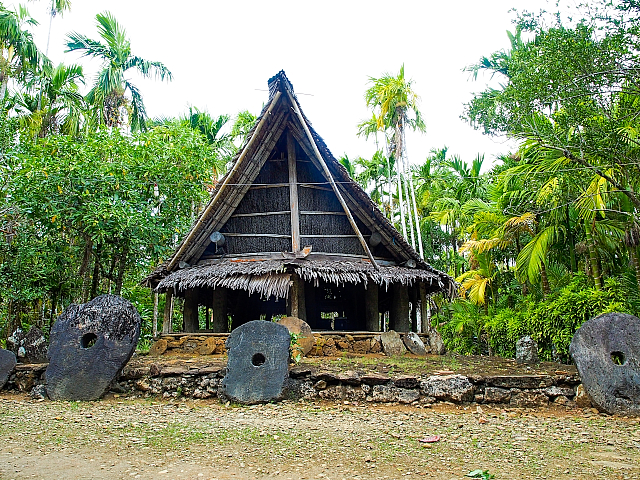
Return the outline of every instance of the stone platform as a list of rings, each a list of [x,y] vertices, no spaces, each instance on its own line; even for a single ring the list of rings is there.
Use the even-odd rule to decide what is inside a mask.
[[[326,360],[308,360],[319,364],[304,363],[290,367],[286,388],[286,398],[295,399],[383,403],[430,404],[438,402],[496,404],[504,404],[516,407],[538,407],[552,404],[576,407],[576,394],[580,379],[574,366],[545,364],[531,374],[517,367],[513,361],[496,359],[499,364],[509,369],[513,366],[513,373],[500,373],[501,369],[493,368],[484,373],[476,370],[473,366],[451,370],[403,371],[392,366],[380,368],[381,363],[376,363],[376,359],[363,357],[367,362],[363,364],[348,364],[343,368],[337,367],[336,363],[348,363],[348,359],[325,365]],[[112,392],[140,396],[160,396],[166,398],[188,397],[203,399],[215,399],[218,395],[218,387],[226,371],[226,358],[219,356],[189,358],[164,355],[158,358],[148,357],[134,357],[121,374]],[[18,365],[6,388],[30,392],[34,386],[42,383],[46,364],[33,365]],[[424,362],[424,358],[406,359],[407,364]],[[441,357],[431,356],[434,363]],[[581,402],[578,406],[589,406]]]

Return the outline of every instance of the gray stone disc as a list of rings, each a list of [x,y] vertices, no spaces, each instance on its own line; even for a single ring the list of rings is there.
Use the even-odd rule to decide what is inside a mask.
[[[410,332],[404,336],[403,340],[404,344],[409,351],[413,354],[419,356],[426,356],[427,354],[425,346],[423,342],[419,336],[414,332]]]
[[[2,389],[8,380],[11,373],[14,369],[17,363],[16,357],[14,353],[8,350],[2,349],[0,347],[0,389]]]
[[[385,332],[380,335],[381,341],[383,348],[384,353],[388,356],[399,356],[404,355],[407,351],[403,341],[398,333],[393,330]]]
[[[570,346],[570,352],[575,362],[586,392],[597,408],[611,414],[640,415],[640,319],[631,315],[620,313],[609,313],[601,315],[586,322],[575,333]]]
[[[248,322],[233,330],[226,341],[228,355],[227,372],[221,383],[220,387],[222,396],[239,403],[248,404],[262,403],[282,399],[284,392],[285,382],[288,376],[290,337],[289,330],[285,326],[277,323],[257,320]]]
[[[79,305],[71,304],[61,315],[52,328],[48,355],[50,360],[45,374],[47,394],[53,400],[94,400],[100,398],[134,353],[140,333],[141,318],[134,306],[127,300],[115,295],[102,295],[85,304]]]

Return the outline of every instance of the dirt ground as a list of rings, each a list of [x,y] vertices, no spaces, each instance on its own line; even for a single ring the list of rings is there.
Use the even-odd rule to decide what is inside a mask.
[[[221,405],[218,401],[133,399],[111,395],[97,402],[66,402],[34,401],[25,395],[0,394],[0,479],[243,479],[322,480],[431,478],[444,480],[469,478],[464,475],[475,469],[487,470],[498,479],[640,479],[640,419],[611,417],[593,412],[555,407],[537,410],[446,405],[422,406],[286,402],[254,406]],[[419,441],[429,435],[440,435],[440,442],[426,444]]]

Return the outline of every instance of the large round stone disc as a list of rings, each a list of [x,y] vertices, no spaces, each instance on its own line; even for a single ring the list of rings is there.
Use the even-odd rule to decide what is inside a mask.
[[[96,400],[103,394],[134,353],[140,332],[141,318],[134,306],[126,299],[113,295],[102,295],[85,304],[79,305],[71,304],[62,314],[52,327],[48,354],[50,359],[45,375],[47,395],[53,400]]]
[[[281,399],[284,393],[284,384],[288,375],[290,335],[285,326],[272,322],[256,320],[244,324],[233,330],[227,339],[226,344],[228,355],[227,372],[220,385],[221,395],[239,403],[250,404],[267,402]]]
[[[619,313],[609,313],[601,315],[586,322],[575,333],[570,346],[570,352],[575,362],[586,392],[596,407],[610,414],[640,415],[640,319],[631,315]]]
[[[302,349],[303,355],[307,355],[313,347],[315,340],[310,326],[304,321],[296,317],[285,317],[276,322],[287,327],[290,333],[298,334],[298,344]]]
[[[15,354],[11,351],[0,348],[0,389],[2,389],[8,380],[10,375],[17,364],[17,360]]]

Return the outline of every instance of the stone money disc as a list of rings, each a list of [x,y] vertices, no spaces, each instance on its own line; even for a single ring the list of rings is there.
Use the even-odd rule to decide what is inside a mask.
[[[50,359],[45,375],[47,394],[53,400],[94,400],[100,398],[134,353],[140,333],[141,318],[133,305],[127,300],[115,295],[102,295],[85,304],[79,305],[71,304],[62,314],[55,323],[52,329],[48,354]]]
[[[246,404],[262,403],[281,399],[284,393],[284,385],[288,374],[290,337],[289,330],[283,325],[267,321],[255,320],[244,324],[232,331],[226,342],[228,355],[227,372],[220,385],[222,395],[236,402]]]
[[[586,321],[575,333],[570,346],[570,352],[575,362],[586,392],[596,407],[610,414],[633,415],[640,415],[640,319],[631,315],[620,313],[607,313]]]

